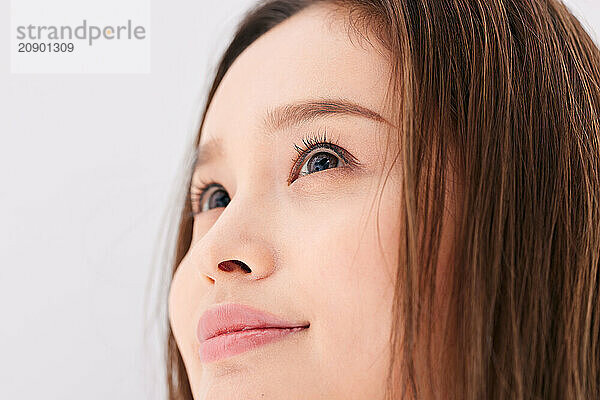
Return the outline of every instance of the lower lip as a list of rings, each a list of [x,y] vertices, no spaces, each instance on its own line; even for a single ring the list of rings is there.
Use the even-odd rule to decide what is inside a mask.
[[[290,334],[306,329],[306,327],[296,327],[294,328],[276,328],[254,329],[223,334],[206,340],[201,343],[199,349],[199,354],[201,361],[207,363],[216,361],[238,354],[243,353],[252,349],[268,343],[276,341]]]

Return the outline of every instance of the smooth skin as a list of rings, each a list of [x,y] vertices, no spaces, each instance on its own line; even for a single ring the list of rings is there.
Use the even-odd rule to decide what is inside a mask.
[[[201,135],[200,147],[216,139],[222,149],[193,173],[193,186],[212,181],[221,184],[231,200],[225,207],[216,207],[195,215],[192,245],[176,271],[169,293],[169,319],[188,374],[195,399],[383,399],[387,369],[392,304],[400,235],[400,161],[392,162],[397,149],[392,141],[386,144],[388,123],[360,115],[331,115],[268,130],[263,123],[267,112],[283,105],[325,99],[344,99],[376,112],[390,122],[383,103],[391,71],[383,51],[348,31],[344,21],[325,5],[307,8],[264,34],[238,57],[221,82],[208,111]],[[311,327],[277,341],[213,363],[202,363],[198,355],[197,322],[204,311],[221,303],[242,303],[294,321],[308,321]],[[348,166],[339,158],[339,166],[296,177],[288,186],[288,179],[303,138],[324,133],[359,162],[361,166]],[[245,262],[253,272],[220,270],[217,263],[231,259]],[[318,148],[308,153],[302,165],[321,152],[334,153]]]

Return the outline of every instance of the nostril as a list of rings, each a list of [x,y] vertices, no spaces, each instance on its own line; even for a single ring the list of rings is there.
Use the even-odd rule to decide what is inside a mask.
[[[224,271],[229,272],[233,271],[235,269],[235,265],[239,266],[244,272],[248,273],[252,272],[250,268],[243,262],[238,260],[226,260],[228,261],[223,261],[218,264],[218,268]]]
[[[218,264],[218,268],[221,270],[228,272],[233,271],[234,267],[235,266],[231,265],[230,261],[223,261]]]
[[[243,271],[247,273],[251,273],[252,271],[245,263],[237,260],[232,261],[235,262]]]

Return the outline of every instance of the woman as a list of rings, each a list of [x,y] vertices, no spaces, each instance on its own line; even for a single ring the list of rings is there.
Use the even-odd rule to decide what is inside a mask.
[[[206,105],[196,142],[197,160],[189,175],[189,194],[181,218],[169,298],[168,382],[170,399],[567,399],[600,398],[599,298],[600,216],[600,52],[565,6],[556,0],[328,0],[280,0],[263,2],[246,16],[221,60]]]

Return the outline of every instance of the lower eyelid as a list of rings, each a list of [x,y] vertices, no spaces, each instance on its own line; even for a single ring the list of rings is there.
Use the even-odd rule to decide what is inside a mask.
[[[294,181],[294,183],[307,180],[307,184],[311,184],[308,181],[312,181],[319,180],[319,186],[322,186],[328,182],[332,183],[336,183],[342,180],[349,178],[356,172],[357,168],[351,165],[345,165],[320,171],[311,173],[306,175],[300,176]]]
[[[322,202],[333,201],[337,198],[346,198],[350,195],[357,194],[357,184],[362,180],[356,172],[360,172],[348,166],[344,166],[321,171],[300,177],[293,182],[289,189],[293,189],[291,193],[293,197],[302,202]]]

